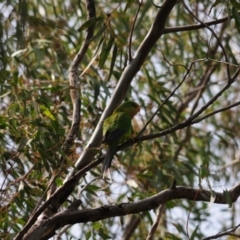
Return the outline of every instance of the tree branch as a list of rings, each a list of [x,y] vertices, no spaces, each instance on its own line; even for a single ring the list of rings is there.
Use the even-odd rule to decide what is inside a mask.
[[[80,85],[78,82],[78,75],[79,71],[78,70],[79,66],[85,55],[90,43],[90,39],[92,38],[94,32],[95,24],[93,24],[88,27],[87,31],[87,35],[81,48],[71,64],[69,72],[70,93],[73,106],[73,119],[71,129],[64,142],[62,147],[64,154],[69,154],[70,150],[74,143],[74,141],[78,135],[80,120],[81,103],[80,98]],[[42,207],[37,210],[38,206],[41,201],[39,201],[38,205],[34,210],[30,218],[25,226],[18,234],[15,239],[21,239],[23,235],[27,232],[40,214],[43,213],[42,217],[44,218],[50,216],[56,212],[60,205],[58,201],[55,201],[53,205],[49,208],[50,204],[54,201],[48,201],[43,204],[44,208]],[[86,7],[88,15],[88,19],[94,18],[96,16],[95,5],[94,0],[86,0]],[[49,190],[49,196],[52,195],[56,188],[56,184],[54,182],[56,177],[61,171],[61,165],[57,175],[53,176],[50,181],[50,185],[48,186]],[[62,165],[65,157],[62,156],[59,161]]]
[[[152,240],[156,231],[162,216],[164,212],[165,206],[164,204],[161,204],[158,208],[155,221],[152,226],[148,234],[147,239],[148,240]]]
[[[163,34],[172,33],[182,32],[185,31],[197,30],[202,29],[206,27],[206,25],[209,26],[215,25],[228,21],[228,20],[233,18],[233,16],[228,16],[221,18],[211,21],[198,24],[190,25],[175,27],[171,27],[165,28]],[[240,14],[240,11],[237,12]]]
[[[161,132],[148,135],[142,136],[141,137],[132,139],[121,145],[121,149],[119,146],[119,150],[124,148],[127,146],[133,145],[135,143],[160,137],[164,136],[170,133],[174,132],[178,130],[197,123],[200,121],[196,118],[204,111],[214,102],[227,90],[236,79],[240,71],[240,68],[238,68],[236,72],[235,72],[233,76],[225,87],[221,90],[211,99],[200,109],[198,111],[183,122],[167,129],[162,131]]]
[[[128,60],[131,61],[132,61],[132,55],[131,51],[132,47],[131,49],[132,43],[132,37],[134,29],[136,22],[140,9],[140,8],[142,4],[142,0],[140,0],[138,3],[138,8],[134,18],[133,24],[132,24],[130,33],[129,42],[129,47]]]
[[[211,112],[210,113],[205,115],[202,117],[198,118],[191,123],[195,124],[198,123],[207,118],[218,113],[222,112],[237,106],[240,105],[240,101],[237,102],[232,104],[231,104],[227,106]]]
[[[94,158],[95,152],[88,149],[99,147],[101,143],[102,137],[102,123],[122,101],[124,98],[130,85],[132,80],[137,73],[141,67],[152,48],[163,33],[165,24],[170,13],[172,9],[179,0],[166,0],[163,4],[161,8],[158,12],[152,25],[147,35],[139,47],[132,60],[124,70],[120,78],[113,94],[108,105],[104,111],[100,119],[90,140],[89,141],[85,150],[81,155],[75,165],[78,170],[85,166]]]
[[[71,129],[64,143],[62,148],[63,148],[64,153],[68,153],[74,142],[74,141],[78,135],[80,120],[81,103],[80,98],[80,85],[78,82],[78,72],[79,74],[78,68],[86,53],[90,43],[90,39],[92,38],[94,32],[95,24],[93,24],[88,27],[87,31],[87,35],[81,48],[71,64],[69,72],[69,76],[70,92],[71,97],[73,106],[73,120],[72,124]],[[88,15],[88,19],[94,18],[96,15],[95,4],[93,0],[86,0],[86,7]]]
[[[215,235],[213,235],[203,239],[204,240],[218,239],[220,237],[229,235],[230,236],[240,237],[240,235],[233,234],[233,232],[237,230],[238,227],[239,229],[240,225],[240,224],[236,226],[223,231]]]
[[[65,182],[64,185],[57,189],[49,199],[30,217],[27,223],[24,227],[18,234],[15,239],[16,240],[22,240],[25,233],[31,228],[30,232],[33,232],[37,224],[34,225],[35,222],[40,214],[48,207],[53,203],[57,202],[57,203],[61,205],[67,198],[71,193],[75,187],[79,180],[84,174],[104,160],[104,156],[103,156],[97,160],[92,162],[87,166],[86,167],[79,171]],[[40,224],[38,225],[41,225],[41,221]],[[46,219],[42,220],[45,221],[45,220]]]
[[[201,59],[194,61],[191,63],[189,68],[186,67],[182,65],[179,65],[187,69],[186,73],[184,75],[182,80],[181,81],[169,95],[165,100],[164,98],[164,100],[157,109],[152,115],[143,127],[142,129],[137,136],[138,137],[140,137],[146,129],[147,127],[153,119],[168,100],[171,98],[184,82],[189,74],[194,64],[201,61],[203,61],[206,59]]]
[[[122,216],[148,211],[156,208],[160,205],[165,203],[171,200],[178,199],[187,199],[193,201],[202,201],[209,202],[211,194],[211,192],[207,190],[196,189],[182,186],[177,186],[177,187],[168,189],[146,199],[131,203],[124,203],[112,205],[108,205],[93,209],[73,210],[66,210],[62,212],[57,214],[50,218],[46,220],[32,232],[27,233],[24,238],[24,240],[28,240],[32,239],[37,240],[50,238],[54,235],[56,230],[66,225],[71,224],[93,222],[113,217]],[[240,194],[240,183],[228,191],[228,192],[232,202],[235,202],[238,198]],[[222,193],[216,192],[216,196],[215,203],[220,204],[227,204],[226,196]]]
[[[178,114],[177,118],[178,118],[181,112],[188,106],[189,102],[193,100],[196,96],[196,93],[199,97],[202,95],[203,91],[207,85],[207,84],[209,81],[211,76],[217,67],[217,64],[207,64],[205,72],[200,80],[195,89],[194,89],[190,92],[185,100],[181,105],[179,108]],[[209,60],[213,61],[213,63],[216,61],[214,60],[212,60],[216,55],[218,47],[219,46],[218,41],[216,41],[214,47],[211,48],[209,47],[207,55]],[[223,35],[227,25],[225,21],[225,24],[222,25],[220,32],[220,37],[222,40]],[[194,105],[196,108],[198,104],[198,100],[196,100]],[[192,114],[195,111],[193,106]],[[220,61],[219,61],[218,63],[224,63]],[[211,59],[209,58],[210,56],[211,58]]]
[[[138,215],[132,215],[128,222],[126,228],[125,226],[124,232],[122,238],[122,240],[129,240],[136,229],[141,221],[141,214],[140,216]]]
[[[216,39],[219,45],[222,50],[226,62],[230,62],[228,60],[228,55],[226,53],[225,48],[224,48],[222,43],[218,36],[216,34],[214,30],[213,30],[207,25],[203,22],[197,17],[195,16],[185,3],[186,2],[182,1],[185,8],[192,17],[197,21],[204,25],[205,25],[205,26],[213,35]],[[226,66],[227,70],[227,72],[228,80],[231,81],[230,69],[228,63]]]

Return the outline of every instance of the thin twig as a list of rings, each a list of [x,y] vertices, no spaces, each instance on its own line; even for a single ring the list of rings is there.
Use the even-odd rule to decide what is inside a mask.
[[[160,221],[165,209],[165,204],[161,204],[157,210],[156,218],[155,221],[152,226],[150,230],[146,239],[146,240],[150,240],[154,239],[154,235],[156,231]]]
[[[192,207],[193,209],[195,202],[196,197],[197,199],[197,195],[201,192],[199,191],[201,190],[197,191],[194,198],[192,204],[191,202],[190,211],[189,209],[187,219],[186,228],[186,232],[188,240],[190,240],[189,234],[189,230],[188,232],[189,228],[189,223],[190,215],[192,211]]]
[[[170,33],[174,33],[188,31],[201,29],[206,27],[206,25],[209,26],[215,25],[228,21],[228,20],[233,18],[233,16],[228,16],[215,20],[211,21],[202,23],[200,24],[189,25],[177,27],[173,27],[165,28],[164,32],[162,33],[165,34]],[[237,12],[240,14],[240,11]]]
[[[130,62],[132,59],[131,49],[132,43],[132,38],[134,29],[136,22],[140,9],[143,0],[140,0],[139,2],[137,11],[135,15],[133,23],[131,27],[130,35],[129,40],[129,51],[128,58]]]
[[[62,169],[60,169],[57,174],[52,177],[49,184],[48,185],[41,197],[37,203],[33,211],[31,212],[30,217],[31,218],[36,212],[40,205],[43,201],[46,195],[50,188],[52,188],[52,186],[53,186],[58,175],[61,173]]]
[[[238,158],[234,160],[229,163],[228,163],[217,169],[217,172],[222,171],[224,170],[225,172],[226,168],[230,167],[234,167],[233,166],[240,163],[240,159],[238,156]]]
[[[118,9],[121,4],[122,4],[122,0],[120,0],[120,1],[116,7],[109,13],[107,15],[109,16]],[[109,17],[108,16],[108,18],[109,18]]]
[[[196,90],[198,90],[198,97],[193,107],[190,115],[192,115],[198,105],[200,96],[202,95],[203,91],[207,86],[207,82],[209,82],[211,74],[212,74],[217,67],[217,64],[207,64],[207,65],[204,76],[201,78],[200,82],[197,86],[192,93],[190,92],[187,97],[186,99],[179,108],[178,115],[179,117],[181,113],[188,105],[188,103],[196,97]],[[216,41],[214,47],[210,50],[211,56],[211,58],[212,58],[216,55],[218,47],[219,46],[218,41]],[[222,37],[224,33],[224,31],[227,25],[228,24],[224,23],[221,28],[220,35],[220,37]],[[226,64],[225,62],[217,61],[214,60],[214,59],[210,59],[208,53],[208,60],[210,60],[212,62],[217,62],[222,64]],[[228,63],[227,63],[227,64],[231,65]]]
[[[18,234],[15,239],[16,240],[21,240],[24,234],[32,227],[34,223],[37,219],[40,214],[49,206],[58,199],[58,200],[64,195],[71,190],[72,185],[76,186],[73,184],[78,181],[81,177],[82,176],[91,169],[96,166],[104,160],[104,156],[92,162],[88,165],[82,169],[80,170],[73,176],[66,181],[63,186],[59,187],[47,201],[43,203],[43,205],[37,209],[35,213],[30,217],[28,221],[24,227]]]
[[[237,230],[238,227],[239,229],[240,225],[240,224],[236,226],[223,231],[218,233],[218,234],[210,236],[206,238],[202,239],[203,240],[207,240],[216,239],[220,237],[230,235],[239,237],[240,235],[236,235],[232,233]]]
[[[140,215],[132,215],[127,224],[124,230],[124,232],[121,240],[127,240],[131,239],[132,236],[137,227],[140,223],[141,222],[141,218],[142,214],[138,214]]]
[[[197,93],[196,99],[192,108],[191,111],[190,115],[193,115],[194,112],[197,107],[200,100],[200,98],[201,98],[206,86],[208,81],[209,81],[210,77],[215,69],[216,69],[216,63],[215,66],[210,67],[205,75],[202,80],[201,85],[202,87]]]
[[[235,73],[234,73],[232,78],[230,78],[226,86],[221,90],[211,99],[200,109],[194,114],[185,121],[187,122],[191,122],[195,119],[204,111],[218,99],[232,84],[236,79],[240,71],[240,69],[239,67]]]
[[[237,102],[232,104],[231,104],[227,106],[211,112],[207,114],[202,117],[198,118],[192,122],[194,124],[200,122],[205,119],[211,116],[216,114],[227,110],[237,106],[240,105],[240,101]]]
[[[53,239],[60,240],[61,240],[61,236],[71,227],[73,226],[70,224],[69,224],[65,226],[57,233],[55,238]]]
[[[5,176],[4,180],[2,182],[0,189],[0,191],[4,191],[3,187],[6,185],[6,180],[7,182],[8,177],[12,171],[14,166],[16,163],[17,162],[12,162],[14,163],[10,164],[10,167],[6,173]],[[20,152],[18,153],[12,154],[11,159],[15,160],[14,159],[19,157],[21,153]],[[6,189],[7,191],[8,187],[6,187]],[[0,197],[0,202],[2,201]],[[10,185],[11,187],[11,184]]]
[[[186,79],[192,68],[193,64],[195,64],[197,62],[203,61],[206,59],[199,59],[195,61],[194,61],[191,63],[189,68],[185,67],[187,66],[181,65],[179,65],[183,67],[188,70],[187,71],[184,76],[182,80],[177,86],[169,95],[160,105],[157,109],[152,115],[142,129],[137,136],[137,138],[141,136],[147,127],[153,119],[164,105],[175,93],[183,83]]]
[[[105,180],[100,177],[97,177],[93,179],[89,182],[79,191],[78,195],[79,199],[81,195],[84,190],[93,182],[97,180],[103,180],[103,181]]]
[[[205,116],[201,118],[196,118],[203,112],[219,98],[231,85],[236,79],[240,71],[240,67],[233,75],[230,82],[211,99],[200,109],[198,111],[183,122],[157,133],[146,135],[138,137],[138,136],[124,143],[118,147],[117,151],[121,150],[138,142],[140,142],[164,136],[174,132],[178,130],[197,123],[206,118],[206,114]],[[228,109],[229,107],[230,106],[225,107]],[[219,111],[215,110],[217,111],[215,114]]]
[[[153,0],[152,1],[153,6],[157,8],[161,8],[161,6],[156,5]]]
[[[234,67],[239,68],[239,65],[238,65],[231,63],[223,61],[219,61],[215,59],[208,58],[208,60],[210,60],[214,62],[221,63],[225,64],[226,65]]]
[[[185,1],[182,1],[185,8],[189,13],[192,17],[200,23],[204,25],[213,35],[216,39],[218,43],[221,48],[225,58],[226,63],[227,62],[229,62],[228,59],[227,53],[226,52],[223,46],[221,41],[214,31],[214,30],[211,29],[208,25],[203,22],[197,17],[195,16],[185,3]],[[227,74],[229,82],[231,78],[230,74],[230,70],[229,65],[226,65],[227,69]]]

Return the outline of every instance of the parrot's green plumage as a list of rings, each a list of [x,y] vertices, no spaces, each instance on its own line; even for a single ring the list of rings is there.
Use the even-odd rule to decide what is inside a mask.
[[[115,109],[113,113],[107,118],[105,120],[103,124],[103,143],[104,143],[109,146],[108,147],[107,153],[103,164],[103,173],[105,174],[110,167],[113,158],[117,148],[119,144],[120,144],[127,140],[131,137],[131,121],[134,116],[139,112],[140,108],[138,104],[132,101],[129,101],[124,103]]]

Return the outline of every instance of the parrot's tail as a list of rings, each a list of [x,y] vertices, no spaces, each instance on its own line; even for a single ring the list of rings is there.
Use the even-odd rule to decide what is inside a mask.
[[[110,166],[111,168],[111,163],[114,156],[115,152],[116,149],[112,147],[108,147],[108,148],[105,159],[104,160],[102,170],[103,174],[103,178],[108,175],[109,171]],[[110,178],[111,180],[111,175]]]

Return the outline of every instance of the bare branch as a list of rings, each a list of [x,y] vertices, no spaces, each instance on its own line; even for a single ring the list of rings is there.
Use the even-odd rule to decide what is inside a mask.
[[[236,226],[223,231],[215,235],[213,235],[203,239],[204,240],[218,239],[220,237],[229,235],[230,236],[240,237],[240,235],[237,235],[232,232],[236,231],[240,226],[240,224]]]
[[[228,163],[217,169],[217,172],[221,171],[225,171],[226,169],[226,168],[235,166],[236,165],[240,163],[240,159],[238,155],[237,159],[234,160]]]
[[[225,22],[229,21],[228,20],[233,18],[233,16],[228,16],[221,18],[211,21],[198,24],[192,25],[183,26],[177,27],[173,27],[165,28],[163,34],[172,33],[174,33],[186,31],[197,30],[202,29],[206,27],[206,25],[209,26],[216,25]],[[240,13],[240,11],[237,12]]]
[[[33,226],[34,227],[38,224],[34,224],[40,214],[48,207],[53,203],[57,203],[56,202],[60,205],[66,200],[69,195],[70,195],[79,179],[87,172],[94,167],[104,160],[104,156],[97,160],[92,162],[87,166],[78,172],[64,183],[64,185],[57,189],[49,199],[37,210],[36,211],[33,216],[30,217],[27,223],[24,227],[18,234],[15,239],[16,240],[21,240],[26,232]],[[34,228],[29,231],[34,232]],[[53,210],[56,211],[56,209]]]
[[[205,115],[202,117],[198,118],[192,122],[194,124],[200,122],[205,119],[220,112],[222,112],[237,106],[240,105],[240,101],[237,102],[232,104],[231,104],[227,106],[211,112],[210,113]]]
[[[92,38],[94,32],[95,24],[93,24],[88,27],[87,31],[87,35],[81,48],[78,53],[75,57],[70,67],[69,73],[69,77],[70,91],[73,107],[73,120],[72,124],[71,129],[63,145],[63,149],[64,153],[68,153],[74,142],[74,141],[78,135],[80,120],[81,103],[80,98],[80,85],[78,82],[78,70],[79,66],[85,55],[90,43],[90,39]],[[86,6],[88,14],[88,19],[94,18],[96,16],[95,5],[94,1],[92,0],[86,0]]]
[[[196,96],[196,92],[198,97],[198,98],[195,102],[194,107],[192,107],[192,113],[190,114],[191,116],[194,112],[198,104],[198,100],[201,96],[205,88],[206,88],[212,74],[215,70],[217,68],[217,64],[208,64],[206,67],[205,73],[200,80],[196,88],[191,91],[188,95],[186,99],[181,105],[179,108],[179,112],[177,118],[177,120],[179,116],[182,111],[188,106],[189,102],[193,100]],[[231,64],[220,61],[217,61],[211,58],[214,58],[217,52],[218,47],[219,45],[217,40],[213,48],[208,50],[208,60],[210,60],[213,62],[217,62],[223,64]],[[221,28],[220,34],[220,38],[222,38],[223,35],[227,25],[228,24],[224,23]],[[209,57],[210,55],[211,59]]]
[[[124,232],[123,235],[122,240],[129,240],[131,237],[133,233],[141,221],[141,213],[140,216],[134,215],[132,215],[125,229],[124,228]]]
[[[108,205],[97,208],[92,209],[74,210],[66,210],[62,212],[57,214],[50,218],[46,220],[40,225],[36,228],[34,232],[29,232],[24,238],[24,240],[34,239],[35,240],[41,239],[45,239],[49,238],[54,235],[56,230],[66,225],[70,224],[92,222],[118,216],[125,216],[125,215],[148,211],[156,208],[160,205],[174,199],[187,199],[193,201],[204,201],[209,202],[211,194],[211,192],[207,190],[197,189],[181,186],[176,186],[178,187],[168,189],[161,192],[151,197],[136,202],[130,203],[124,203],[113,205]],[[232,202],[235,202],[238,198],[240,194],[240,183],[228,191]],[[216,196],[215,203],[222,204],[227,204],[226,196],[222,193],[216,192]]]
[[[85,40],[81,48],[71,64],[69,72],[69,77],[70,91],[73,107],[73,120],[71,129],[63,145],[62,149],[65,154],[69,154],[74,141],[78,135],[79,126],[80,122],[80,111],[81,107],[80,94],[80,85],[78,82],[78,69],[80,64],[84,57],[90,43],[90,39],[92,38],[94,30],[95,25],[93,23],[87,30],[87,35]],[[55,178],[60,174],[62,166],[65,160],[63,156],[62,156],[59,161],[61,165],[60,169],[56,175],[52,176],[50,183],[44,193],[42,197],[35,208],[28,222],[25,226],[19,233],[16,237],[16,239],[20,239],[28,230],[30,226],[29,223],[33,223],[42,211],[36,211],[48,190],[48,199],[56,189]],[[88,15],[88,19],[93,18],[96,16],[94,0],[86,0],[86,6]],[[56,204],[45,210],[41,217],[42,218],[53,215],[58,210],[59,205],[57,201]],[[50,205],[44,205],[47,207]]]
[[[70,224],[69,224],[65,226],[60,230],[62,231],[59,231],[59,234],[58,232],[55,238],[57,240],[61,240],[62,235],[65,233],[66,233],[67,230],[71,227],[73,226]]]
[[[194,61],[191,63],[189,68],[187,68],[187,71],[184,76],[182,80],[177,86],[169,95],[162,103],[152,115],[150,118],[139,133],[137,137],[141,136],[147,127],[153,119],[163,106],[175,93],[183,83],[186,79],[186,78],[190,72],[193,66],[196,62],[204,61],[206,59],[201,59]],[[182,67],[186,68],[185,66]],[[182,66],[181,64],[180,66]]]
[[[152,226],[151,229],[148,234],[147,239],[148,240],[152,240],[156,231],[162,216],[164,212],[165,206],[164,204],[161,204],[158,209],[157,212],[155,221]]]
[[[140,8],[142,4],[142,0],[140,0],[138,4],[137,14],[136,12],[133,23],[131,28],[129,40],[129,49],[128,60],[131,61],[132,59],[131,47],[132,43],[132,37],[135,25],[140,9]]]
[[[138,142],[153,139],[159,137],[161,137],[178,130],[197,123],[200,122],[197,118],[200,114],[204,111],[214,102],[227,90],[236,79],[240,71],[240,67],[234,74],[233,76],[226,86],[221,90],[211,99],[200,109],[198,111],[183,122],[167,129],[162,131],[158,133],[142,136],[141,137],[132,139],[123,144],[119,147],[119,150]]]
[[[216,39],[218,43],[222,50],[226,62],[230,62],[228,60],[228,57],[224,48],[221,41],[214,31],[215,30],[213,30],[207,25],[203,22],[197,17],[195,16],[185,3],[186,2],[182,1],[184,5],[185,8],[193,18],[202,24],[205,25],[205,26],[213,35]],[[227,74],[229,81],[231,81],[230,70],[228,63],[226,66],[227,70]]]
[[[163,4],[161,9],[158,12],[153,23],[149,32],[139,47],[132,60],[123,72],[120,78],[113,94],[108,105],[104,111],[94,132],[91,138],[88,143],[86,148],[78,160],[75,165],[78,170],[85,166],[94,158],[95,152],[88,150],[92,148],[97,148],[101,144],[102,136],[102,123],[112,112],[121,102],[124,98],[130,85],[132,80],[141,67],[152,48],[156,42],[161,36],[164,30],[165,25],[168,17],[172,9],[179,0],[166,0]]]

